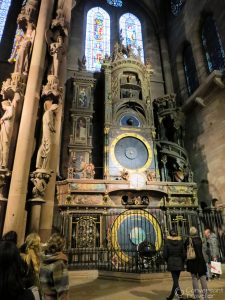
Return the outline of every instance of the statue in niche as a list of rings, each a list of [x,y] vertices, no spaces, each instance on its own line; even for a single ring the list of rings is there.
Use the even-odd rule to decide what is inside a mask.
[[[83,177],[84,173],[84,168],[85,170],[86,163],[82,154],[83,153],[74,153],[71,159],[71,168],[73,168],[73,178],[79,178]]]
[[[182,146],[183,145],[184,131],[184,114],[180,109],[176,109],[176,111],[173,115],[173,127],[174,131],[173,136],[173,141],[178,144]]]
[[[183,162],[179,159],[177,158],[173,165],[174,171],[173,170],[174,177],[174,181],[179,182],[191,182],[193,179],[192,173],[190,169],[187,164],[188,163]]]
[[[26,75],[28,74],[29,62],[32,46],[34,41],[35,31],[32,24],[28,23],[26,32],[22,36],[18,36],[15,49],[14,50],[11,56],[8,61],[11,63],[15,62],[14,72]]]
[[[46,100],[44,104],[44,108],[45,112],[44,111],[42,122],[42,126],[43,132],[41,145],[38,151],[36,163],[36,168],[38,169],[42,169],[49,170],[50,168],[50,158],[52,147],[53,137],[56,131],[55,128],[55,120],[56,112],[58,108],[58,104],[53,104],[52,102],[54,101],[50,100]]]
[[[88,99],[85,88],[82,88],[79,93],[79,107],[83,107],[84,108],[88,107]]]
[[[163,120],[165,119],[161,117],[159,117],[159,133],[160,137],[158,137],[162,140],[168,140],[168,138],[166,136],[166,131]]]
[[[15,112],[15,107],[13,103],[9,100],[5,100],[1,102],[1,103],[4,113],[0,120],[0,126],[1,124],[0,131],[0,167],[2,168],[6,168],[8,163],[8,159],[10,143],[12,134],[13,124]]]
[[[83,172],[83,177],[89,179],[93,179],[95,174],[95,168],[94,164],[90,163],[86,163],[88,164],[85,164]]]
[[[76,138],[81,141],[85,141],[86,139],[87,134],[86,121],[84,117],[81,117],[77,119],[77,123]]]
[[[59,67],[62,61],[62,59],[65,53],[65,48],[63,38],[61,35],[58,35],[56,41],[57,42],[52,42],[49,47],[50,49],[50,54],[53,58],[51,72],[51,74],[57,77],[58,77],[59,73]]]

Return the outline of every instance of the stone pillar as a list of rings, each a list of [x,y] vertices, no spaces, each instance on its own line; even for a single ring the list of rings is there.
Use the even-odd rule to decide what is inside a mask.
[[[8,198],[8,203],[4,227],[4,234],[10,230],[15,230],[18,235],[18,243],[23,242],[24,236],[25,216],[26,218],[25,207],[30,167],[32,152],[33,152],[34,136],[39,100],[45,61],[46,49],[45,33],[50,24],[52,11],[53,10],[54,0],[46,0],[41,2],[41,4],[32,56],[28,77],[26,93],[25,94],[24,103],[18,137],[13,169],[12,176]]]
[[[168,47],[167,43],[165,39],[165,34],[164,30],[161,30],[159,34],[159,39],[161,54],[162,71],[164,75],[165,84],[164,82],[165,89],[165,93],[171,93],[173,92],[173,88],[172,75],[170,64],[170,60],[168,51]]]
[[[50,167],[53,172],[46,190],[45,197],[45,202],[42,206],[39,233],[42,241],[46,241],[49,237],[51,235],[52,229],[54,210],[55,191],[56,177],[57,172],[58,174],[60,152],[61,138],[61,130],[62,112],[62,108],[63,104],[59,107],[56,118],[56,136],[54,140],[53,149],[51,156]],[[68,27],[70,23],[71,15],[71,9],[75,6],[76,2],[72,0],[62,1],[58,0],[58,9],[62,9],[63,19],[63,23],[58,25],[62,27],[62,29]],[[63,86],[66,79],[66,56],[64,56],[62,61],[59,67],[60,71],[59,72],[59,85]],[[64,44],[67,45],[67,39]]]

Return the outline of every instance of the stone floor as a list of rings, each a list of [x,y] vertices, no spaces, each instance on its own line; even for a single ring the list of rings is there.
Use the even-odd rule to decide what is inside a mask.
[[[155,277],[153,273],[148,279],[147,277],[142,280],[135,280],[135,277],[126,281],[123,275],[117,278],[99,278],[97,271],[85,271],[77,273],[75,272],[71,272],[70,277],[70,300],[89,300],[93,299],[98,300],[133,300],[140,299],[161,300],[165,299],[169,294],[172,282],[169,273],[159,274]],[[218,300],[225,300],[225,275],[222,275],[220,279],[212,280],[208,282],[209,294],[209,299]],[[190,275],[184,271],[181,276],[180,285],[187,299],[192,299],[193,295]]]

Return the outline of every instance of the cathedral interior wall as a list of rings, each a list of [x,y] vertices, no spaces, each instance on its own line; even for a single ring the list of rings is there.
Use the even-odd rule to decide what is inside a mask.
[[[206,89],[203,99],[205,106],[193,105],[186,114],[186,128],[185,145],[189,153],[190,160],[194,175],[194,179],[198,184],[200,202],[204,202],[209,206],[213,199],[218,199],[218,203],[224,203],[224,190],[223,183],[224,165],[223,167],[225,142],[224,142],[225,112],[224,100],[225,94],[225,89],[217,86],[211,86]],[[184,46],[187,41],[191,43],[197,71],[200,86],[203,86],[209,75],[201,43],[201,36],[200,31],[203,18],[205,14],[211,13],[217,25],[223,47],[225,44],[225,23],[223,22],[225,10],[225,6],[224,1],[219,1],[214,2],[210,1],[186,1],[184,8],[178,16],[168,15],[168,40],[171,62],[172,73],[175,92],[181,105],[185,104],[188,100],[187,86],[185,80],[182,56]],[[196,95],[198,97],[198,89]]]

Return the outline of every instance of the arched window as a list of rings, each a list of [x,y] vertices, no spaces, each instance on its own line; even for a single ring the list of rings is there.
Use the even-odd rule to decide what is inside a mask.
[[[87,62],[86,65],[87,69],[91,71],[99,71],[101,68],[102,61],[106,54],[110,55],[110,17],[106,11],[99,7],[94,7],[88,11],[87,16],[86,35],[85,54]]]
[[[171,0],[171,11],[174,16],[178,16],[182,9],[185,3],[185,0]]]
[[[6,20],[9,8],[11,4],[11,0],[0,0],[0,42],[2,37],[2,36]]]
[[[213,16],[208,16],[205,20],[202,27],[201,37],[207,63],[209,72],[211,72],[214,70],[224,70],[225,68],[225,54],[220,37],[216,24],[212,17]]]
[[[194,58],[191,45],[189,44],[188,44],[184,47],[183,56],[183,63],[185,75],[187,86],[188,94],[190,95],[196,90],[199,85],[199,81],[198,79],[196,67]]]
[[[138,18],[134,15],[130,13],[126,13],[121,16],[119,21],[120,31],[120,38],[122,39],[122,43],[127,47],[129,44],[133,50],[135,54],[140,56],[142,61],[144,62],[144,53],[143,49],[142,32],[141,24]]]
[[[123,1],[121,0],[107,0],[107,3],[115,7],[122,7],[123,3]]]

